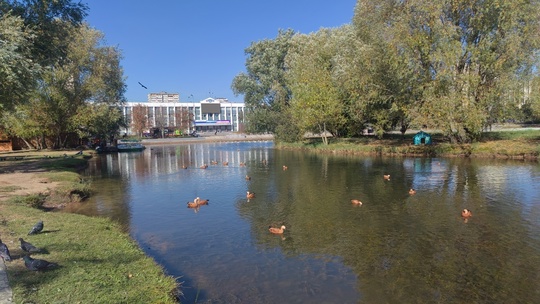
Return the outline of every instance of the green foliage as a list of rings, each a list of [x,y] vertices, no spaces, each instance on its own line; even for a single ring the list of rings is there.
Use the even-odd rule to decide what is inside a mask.
[[[249,110],[246,114],[245,118],[248,122],[247,129],[262,132],[273,132],[278,124],[278,121],[273,120],[273,113],[280,113],[286,109],[290,97],[290,93],[285,81],[285,58],[290,46],[290,41],[294,34],[292,30],[284,31],[280,30],[277,37],[272,40],[264,40],[253,43],[245,51],[247,56],[246,63],[246,67],[247,73],[241,73],[234,78],[231,86],[235,94],[243,94],[245,102]],[[258,124],[261,120],[261,125],[253,126],[249,125]],[[265,118],[263,115],[269,115]]]
[[[86,103],[81,105],[73,119],[77,126],[78,126],[77,131],[80,137],[84,137],[97,136],[104,139],[111,138],[116,135],[121,127],[126,127],[123,115],[120,108],[104,103]]]
[[[24,25],[23,20],[19,17],[0,13],[0,106],[8,108],[13,104],[19,101],[23,101],[25,96],[35,85],[36,78],[42,68],[32,60],[31,53],[32,43],[35,37],[34,32]]]
[[[32,29],[35,36],[32,41],[31,56],[32,60],[43,67],[55,66],[62,61],[70,61],[67,57],[67,51],[70,40],[65,38],[70,36],[71,27],[80,25],[87,14],[88,6],[80,2],[75,3],[71,0],[41,0],[39,1],[29,0],[13,1],[2,1],[0,8],[0,15],[10,13],[23,18],[25,26]]]
[[[288,66],[287,80],[292,93],[292,98],[290,102],[292,115],[297,126],[304,132],[314,132],[322,135],[323,141],[327,143],[327,132],[337,133],[344,123],[343,111],[343,104],[340,99],[338,88],[339,86],[333,78],[333,58],[339,45],[334,38],[334,30],[321,30],[316,33],[308,35],[297,35],[292,40],[292,47],[287,56],[287,68]]]
[[[246,51],[248,58],[246,62],[247,74],[238,75],[232,85],[236,93],[245,94],[246,103],[250,106],[251,124],[261,124],[252,130],[277,130],[277,125],[291,117],[301,131],[320,133],[327,130],[335,136],[357,136],[366,124],[372,125],[380,138],[389,130],[426,127],[440,130],[453,143],[469,143],[479,140],[483,131],[493,124],[511,119],[534,120],[540,117],[538,58],[540,43],[540,6],[538,2],[494,0],[490,1],[448,0],[418,1],[368,0],[357,2],[352,24],[329,30],[323,29],[308,35],[281,32],[276,39],[254,43]]]
[[[40,194],[34,194],[23,196],[17,196],[10,198],[10,202],[17,204],[23,205],[34,208],[41,208],[45,202],[48,196],[44,194],[38,193]]]
[[[47,69],[43,74],[38,89],[29,101],[29,106],[18,108],[23,113],[18,113],[17,118],[24,118],[23,127],[14,128],[10,131],[19,137],[36,136],[36,128],[32,128],[28,131],[21,132],[25,127],[37,125],[41,135],[51,135],[56,137],[55,148],[65,147],[65,137],[67,133],[77,132],[82,136],[87,136],[91,134],[115,134],[120,126],[124,125],[118,110],[110,109],[108,105],[112,105],[123,101],[123,94],[125,87],[122,78],[122,71],[119,67],[120,54],[113,49],[106,47],[101,47],[102,34],[86,26],[76,28],[72,26],[69,38],[68,57],[70,61],[64,61],[63,65]],[[13,122],[10,126],[16,126]]]

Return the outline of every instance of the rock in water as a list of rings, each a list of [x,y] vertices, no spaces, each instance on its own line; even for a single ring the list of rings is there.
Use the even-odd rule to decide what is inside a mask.
[[[24,251],[30,253],[36,253],[41,252],[41,249],[40,249],[36,247],[32,244],[28,242],[24,241],[24,239],[23,238],[19,238],[20,244],[20,248]]]
[[[43,223],[43,221],[39,221],[36,225],[34,225],[28,234],[29,235],[36,234],[42,231],[44,226]]]
[[[0,256],[1,256],[3,260],[7,261],[11,261],[12,259],[8,248],[0,239]]]
[[[33,271],[38,271],[50,269],[57,267],[58,267],[58,264],[49,262],[45,260],[38,259],[34,259],[29,256],[25,256],[23,257],[26,268]]]

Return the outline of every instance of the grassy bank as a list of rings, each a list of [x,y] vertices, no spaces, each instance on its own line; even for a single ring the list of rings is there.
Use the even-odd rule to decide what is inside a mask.
[[[363,154],[374,155],[403,156],[455,157],[475,157],[537,160],[540,153],[540,130],[525,130],[521,131],[504,131],[488,132],[477,142],[469,144],[452,144],[440,134],[432,133],[433,145],[413,145],[414,134],[407,134],[403,136],[399,134],[387,134],[382,140],[372,136],[367,137],[347,139],[337,138],[330,139],[329,145],[324,145],[320,139],[309,139],[296,143],[277,143],[277,147],[283,149],[293,149],[308,150],[327,153]]]
[[[0,169],[5,176],[20,174],[32,174],[39,177],[40,181],[49,183],[55,187],[43,193],[20,196],[14,195],[0,202],[0,238],[9,247],[14,260],[6,263],[10,285],[13,290],[15,303],[175,303],[177,284],[174,278],[165,275],[163,269],[143,253],[134,241],[115,223],[108,219],[90,217],[53,211],[50,207],[60,205],[72,200],[80,200],[90,193],[88,182],[82,180],[76,172],[86,161],[84,156],[64,157],[62,155],[44,156],[25,154],[23,160],[1,162]],[[19,247],[19,236],[43,249],[44,253],[32,254],[32,257],[58,263],[61,267],[43,272],[35,272],[26,269],[22,258],[23,252]],[[39,220],[43,220],[45,228],[41,234],[27,236],[28,231]],[[4,194],[17,190],[16,185],[0,186],[0,190]]]

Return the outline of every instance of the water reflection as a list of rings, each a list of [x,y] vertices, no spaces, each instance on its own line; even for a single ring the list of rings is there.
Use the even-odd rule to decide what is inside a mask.
[[[82,212],[110,216],[125,224],[146,253],[154,257],[171,275],[180,276],[184,284],[185,302],[240,303],[385,303],[435,302],[530,303],[540,302],[540,294],[536,287],[540,282],[540,171],[537,164],[491,160],[358,157],[313,154],[294,151],[275,151],[271,142],[241,142],[151,147],[143,152],[106,155],[95,160],[86,174],[93,176],[99,192]],[[210,200],[209,204],[195,210],[187,208],[186,203],[198,196]],[[269,233],[268,226],[287,226],[283,236]],[[461,212],[465,208],[472,209],[474,216],[464,223]],[[354,198],[362,200],[363,206],[355,206],[349,201]],[[248,200],[246,191],[257,193],[255,197]],[[407,193],[412,187],[418,191],[414,196]],[[210,165],[207,169],[199,169],[204,164]]]

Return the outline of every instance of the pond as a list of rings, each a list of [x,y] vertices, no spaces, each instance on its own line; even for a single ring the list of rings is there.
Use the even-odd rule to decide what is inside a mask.
[[[90,201],[78,206],[73,205],[69,211],[110,217],[121,223],[146,253],[183,284],[183,303],[530,303],[540,303],[540,168],[536,162],[431,158],[374,157],[312,154],[307,152],[276,150],[270,141],[150,146],[146,151],[102,155],[92,160],[87,171],[98,191]],[[197,197],[210,201],[196,209],[187,208],[187,203]],[[268,227],[287,226],[282,235],[270,234]],[[474,215],[466,221],[460,216],[464,208],[470,209]],[[255,198],[246,199],[246,191],[255,192]],[[351,198],[364,202],[361,206],[351,204]],[[413,187],[417,194],[408,194]]]

